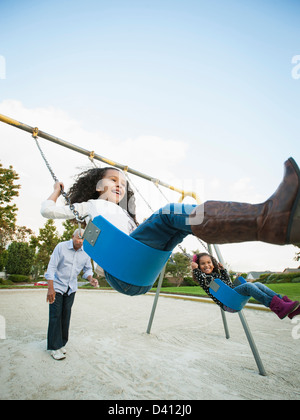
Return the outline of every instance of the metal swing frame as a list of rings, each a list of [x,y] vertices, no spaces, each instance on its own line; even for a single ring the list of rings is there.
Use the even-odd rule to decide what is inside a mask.
[[[260,375],[263,376],[267,376],[267,374],[262,361],[252,334],[242,309],[241,311],[237,312],[239,316],[241,322],[255,361]],[[165,266],[160,275],[156,292],[146,332],[150,334],[158,302],[160,292],[165,272]],[[220,308],[223,325],[226,339],[230,339],[230,334],[225,311],[221,308]],[[225,265],[224,261],[219,248],[217,245],[213,245],[216,253],[221,264]],[[208,244],[210,254],[212,254],[212,245]]]
[[[158,184],[173,191],[178,192],[181,196],[179,201],[182,202],[185,197],[189,196],[193,198],[200,204],[201,202],[197,194],[193,192],[183,190],[170,185],[158,179],[145,174],[128,167],[128,166],[118,163],[97,154],[93,151],[89,151],[73,144],[39,130],[37,127],[32,127],[4,115],[0,114],[0,121],[13,126],[27,132],[31,133],[37,144],[43,158],[53,178],[57,180],[41,150],[37,141],[37,137],[41,137],[57,144],[89,157],[92,163],[94,159],[123,170],[126,173],[130,173],[147,180],[153,182],[158,189]],[[242,310],[238,312],[238,314],[245,332],[249,344],[257,365],[260,375],[267,376],[266,372],[255,343],[248,324]],[[159,296],[165,271],[165,265],[159,276],[159,280],[147,328],[147,333],[150,334],[157,306]],[[209,252],[212,253],[212,245],[221,264],[225,265],[222,255],[218,246],[216,245],[207,244]],[[226,339],[230,339],[230,335],[225,313],[222,308],[221,310],[220,308]],[[81,220],[74,210],[74,216],[80,224]]]

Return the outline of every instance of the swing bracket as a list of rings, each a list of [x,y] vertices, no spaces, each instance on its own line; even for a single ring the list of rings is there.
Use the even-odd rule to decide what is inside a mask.
[[[218,285],[213,279],[209,284],[209,288],[210,288],[215,292],[217,292],[219,290],[220,286],[221,285]]]
[[[85,230],[83,237],[91,246],[93,246],[95,245],[99,235],[101,231],[100,228],[99,228],[90,220]]]

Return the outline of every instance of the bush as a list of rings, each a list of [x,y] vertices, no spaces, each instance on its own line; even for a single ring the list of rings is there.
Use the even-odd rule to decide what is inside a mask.
[[[165,276],[162,283],[162,287],[171,287],[175,285],[170,282],[169,281]],[[153,286],[155,289],[158,285],[159,277],[158,277]]]
[[[4,267],[5,268],[7,260],[7,254],[8,254],[6,250],[1,250],[0,253],[0,271],[3,271]]]
[[[15,283],[19,283],[28,282],[30,281],[30,277],[29,276],[14,274],[10,274],[12,275],[9,275],[8,279],[11,281]]]
[[[276,274],[272,274],[268,276],[266,280],[266,284],[269,284],[277,282],[278,278],[278,275]]]
[[[194,277],[184,277],[184,281],[182,282],[181,286],[196,286],[200,285],[192,278]]]
[[[7,279],[0,278],[0,285],[13,285],[13,282],[11,280]]]
[[[300,273],[288,273],[286,274],[281,273],[277,274],[269,274],[261,275],[259,279],[256,281],[267,284],[285,283],[289,283],[293,282],[294,283],[298,283],[299,281],[298,280],[294,281],[296,279],[300,279],[299,274]]]
[[[258,281],[264,284],[268,278],[269,276],[270,278],[270,274],[262,274],[257,281]]]
[[[30,274],[33,263],[34,256],[34,252],[33,248],[31,248],[29,244],[24,242],[12,242],[8,248],[8,253],[7,258],[6,269],[8,274],[21,274],[27,276]]]
[[[295,283],[300,283],[300,277],[297,277],[291,280],[293,281],[290,282]]]
[[[277,278],[279,279],[275,279],[275,280],[271,282],[274,283],[278,283],[276,284],[284,283],[288,283],[289,281],[285,278]]]

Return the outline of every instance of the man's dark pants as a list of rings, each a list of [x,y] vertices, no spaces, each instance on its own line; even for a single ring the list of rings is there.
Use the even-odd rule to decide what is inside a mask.
[[[47,339],[47,350],[57,350],[65,346],[68,341],[69,329],[71,314],[71,310],[75,297],[75,293],[69,294],[69,297],[67,293],[64,294],[56,293],[55,300],[52,304],[49,305],[49,321]]]

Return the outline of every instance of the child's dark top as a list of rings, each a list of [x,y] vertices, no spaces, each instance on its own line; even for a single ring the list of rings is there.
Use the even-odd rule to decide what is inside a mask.
[[[208,275],[204,273],[199,269],[194,269],[193,272],[194,278],[213,301],[223,309],[228,311],[228,308],[224,305],[216,298],[212,295],[210,294],[209,289],[209,285],[212,280],[215,279],[219,278],[221,280],[230,287],[234,289],[234,287],[230,279],[230,277],[227,271],[223,269],[220,270],[219,273],[215,272],[212,272],[212,273]]]

